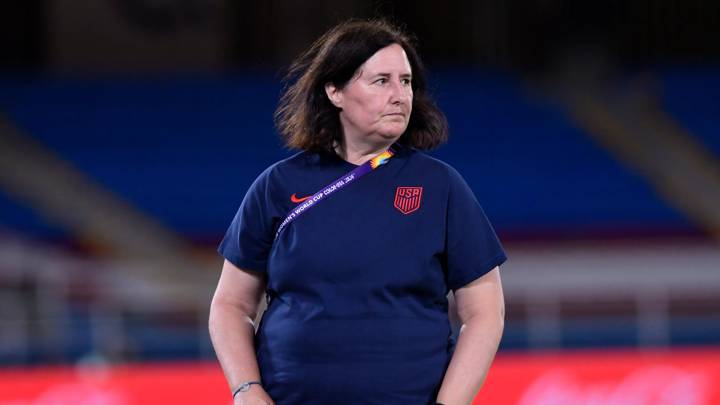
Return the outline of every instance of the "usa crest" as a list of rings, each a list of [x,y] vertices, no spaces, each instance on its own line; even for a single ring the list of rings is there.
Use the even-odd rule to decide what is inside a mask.
[[[407,215],[417,210],[420,206],[423,188],[421,187],[397,187],[394,202],[394,207],[402,213]]]

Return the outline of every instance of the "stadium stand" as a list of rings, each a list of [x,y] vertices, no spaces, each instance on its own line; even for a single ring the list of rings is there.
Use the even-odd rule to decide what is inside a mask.
[[[5,158],[0,197],[0,229],[5,240],[0,288],[4,302],[24,301],[31,310],[4,314],[21,326],[18,333],[2,332],[9,343],[0,354],[0,362],[7,364],[72,361],[99,353],[109,358],[144,359],[211,357],[204,317],[219,260],[211,254],[253,178],[269,164],[293,152],[283,150],[273,128],[272,113],[281,87],[270,74],[249,74],[222,77],[120,78],[116,77],[24,79],[20,77],[1,78],[0,108],[7,124],[0,135],[7,146],[27,142],[51,156],[46,180],[57,178],[63,165],[82,176],[85,195],[104,195],[99,211],[120,203],[132,214],[113,211],[119,218],[135,218],[124,222],[126,234],[141,233],[150,222],[163,237],[151,238],[146,247],[152,251],[159,239],[180,241],[178,246],[163,251],[187,261],[181,283],[172,294],[160,295],[174,278],[174,263],[149,264],[110,255],[117,243],[102,246],[58,218],[57,214],[8,185],[20,176]],[[508,299],[508,317],[503,349],[720,343],[720,331],[707,329],[706,324],[718,324],[717,281],[712,277],[720,256],[701,226],[665,198],[645,175],[623,160],[575,120],[565,105],[509,75],[468,70],[449,70],[432,73],[433,90],[451,125],[451,141],[433,154],[451,163],[465,176],[509,248],[511,259],[504,272]],[[699,81],[693,71],[661,70],[665,111],[717,155],[717,139],[709,121],[717,115],[717,102],[704,91],[703,83],[718,83],[718,71],[707,71]],[[35,190],[52,202],[62,192],[70,203],[78,189],[50,184]],[[690,265],[691,282],[677,284],[682,263]],[[59,265],[64,270],[49,278],[37,269]],[[697,96],[699,108],[689,108],[681,100]],[[38,304],[39,291],[55,291]],[[32,155],[26,148],[20,161],[29,162]],[[655,289],[647,289],[647,278],[656,280]],[[542,280],[565,280],[550,286]]]

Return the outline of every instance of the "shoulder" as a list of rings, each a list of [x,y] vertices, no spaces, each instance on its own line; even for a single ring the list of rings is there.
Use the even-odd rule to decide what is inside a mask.
[[[475,194],[466,180],[454,166],[438,158],[429,155],[421,151],[413,150],[409,159],[412,163],[412,172],[419,173],[425,184],[432,184],[437,190],[441,190],[449,199],[466,198],[471,198],[476,199]]]
[[[322,182],[325,177],[324,168],[328,163],[322,160],[317,153],[306,151],[300,151],[267,166],[255,179],[250,189],[254,193],[260,193],[262,198],[268,201],[278,201],[282,202],[289,201],[292,193],[306,193],[313,192],[318,188],[317,181]]]
[[[272,212],[277,211],[278,214],[287,210],[285,203],[290,201],[290,196],[295,190],[291,190],[296,182],[297,184],[298,173],[303,171],[302,167],[307,167],[309,164],[308,160],[312,154],[302,151],[275,162],[263,169],[255,178],[247,190],[245,199],[254,201]]]
[[[317,157],[317,153],[306,151],[302,151],[294,153],[290,156],[275,163],[271,166],[278,170],[296,169],[304,167],[310,166],[316,163]]]
[[[413,148],[409,148],[407,152],[409,161],[413,162],[413,165],[421,170],[426,170],[433,173],[437,176],[438,175],[443,180],[449,182],[460,180],[462,180],[462,177],[458,171],[450,164],[438,158],[431,156],[425,152],[417,150]]]
[[[295,153],[288,157],[275,162],[265,168],[257,177],[256,181],[264,181],[271,180],[274,178],[284,176],[299,169],[310,166],[314,157],[314,154],[306,151],[301,151]]]

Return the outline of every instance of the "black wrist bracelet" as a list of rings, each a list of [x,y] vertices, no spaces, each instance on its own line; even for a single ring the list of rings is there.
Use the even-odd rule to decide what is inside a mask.
[[[233,392],[232,397],[234,400],[238,393],[247,391],[251,388],[249,387],[253,384],[256,384],[261,385],[261,381],[249,381],[243,383]]]

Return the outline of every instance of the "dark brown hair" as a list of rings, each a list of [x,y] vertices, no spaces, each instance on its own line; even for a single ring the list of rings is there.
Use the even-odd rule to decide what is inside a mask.
[[[350,20],[337,25],[324,34],[293,62],[285,79],[287,84],[275,114],[275,122],[280,134],[288,148],[315,151],[331,151],[335,142],[342,143],[342,128],[339,117],[339,109],[330,102],[325,91],[325,83],[331,83],[342,89],[361,65],[379,50],[393,44],[399,44],[405,50],[412,70],[413,105],[409,124],[399,143],[424,150],[435,148],[446,141],[448,132],[446,118],[427,93],[425,73],[422,63],[408,35],[384,20],[372,20],[368,21]]]

